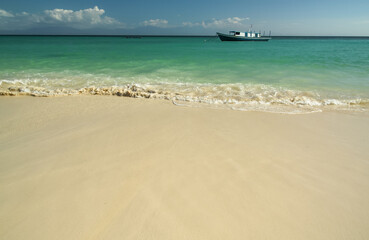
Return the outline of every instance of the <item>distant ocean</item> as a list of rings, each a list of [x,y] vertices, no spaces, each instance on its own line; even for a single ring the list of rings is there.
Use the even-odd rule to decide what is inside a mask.
[[[198,107],[227,108],[239,110],[249,110],[291,113],[300,113],[330,110],[368,111],[369,99],[369,38],[274,38],[268,42],[222,42],[216,37],[145,37],[139,38],[78,36],[0,36],[0,95],[22,95],[45,96],[88,94],[125,96],[167,99],[178,105]]]

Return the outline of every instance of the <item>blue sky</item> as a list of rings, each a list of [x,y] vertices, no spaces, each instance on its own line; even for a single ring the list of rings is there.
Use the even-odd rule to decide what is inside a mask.
[[[221,0],[201,0],[193,1],[163,0],[159,1],[137,0],[133,1],[99,0],[90,1],[84,0],[2,0],[0,4],[0,34],[9,33],[42,34],[195,34],[214,35],[217,31],[240,30],[247,30],[252,23],[254,30],[267,31],[271,30],[274,35],[342,35],[369,36],[369,0],[307,0],[303,1],[295,0],[231,0],[227,1]]]

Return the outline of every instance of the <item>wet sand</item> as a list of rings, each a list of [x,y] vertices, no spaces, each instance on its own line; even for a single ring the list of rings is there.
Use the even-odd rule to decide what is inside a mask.
[[[141,99],[101,96],[42,97],[0,97],[0,239],[295,239],[369,239],[369,117],[368,113],[330,112],[296,115],[181,107],[164,100]]]

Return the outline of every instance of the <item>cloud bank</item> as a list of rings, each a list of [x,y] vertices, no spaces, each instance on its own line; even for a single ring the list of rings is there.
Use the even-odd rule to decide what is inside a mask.
[[[142,23],[143,26],[150,26],[163,28],[168,27],[168,21],[164,19],[150,19],[152,20],[147,20]]]
[[[240,27],[245,25],[246,24],[245,21],[250,19],[247,17],[243,18],[237,17],[231,17],[233,18],[217,19],[214,18],[209,21],[195,22],[183,22],[183,26],[190,27],[194,27],[213,28],[219,28]]]
[[[1,9],[0,10],[0,30],[18,30],[38,27],[53,26],[68,27],[78,29],[105,28],[124,28],[127,26],[123,23],[118,21],[113,18],[104,15],[105,11],[96,6],[93,8],[84,9],[76,11],[61,9],[46,10],[39,14],[32,14],[25,12],[13,14]]]
[[[4,10],[0,9],[0,17],[14,17],[14,15]]]
[[[175,34],[179,32],[199,33],[203,34],[205,29],[209,33],[216,29],[222,30],[245,27],[249,18],[245,17],[232,17],[221,19],[215,18],[198,22],[188,22],[169,24],[169,21],[165,19],[151,19],[136,23],[126,24],[106,15],[105,10],[95,6],[96,7],[78,10],[58,9],[45,10],[39,13],[30,13],[26,12],[16,13],[0,9],[0,33],[4,34],[144,34]]]

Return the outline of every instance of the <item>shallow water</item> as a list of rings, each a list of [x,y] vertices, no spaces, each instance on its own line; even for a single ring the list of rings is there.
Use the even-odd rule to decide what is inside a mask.
[[[322,38],[311,39],[275,38],[268,42],[222,42],[213,37],[144,37],[139,39],[120,37],[0,36],[0,90],[3,95],[17,95],[22,94],[40,96],[46,96],[72,94],[107,94],[127,96],[171,99],[177,104],[192,106],[205,106],[247,110],[255,110],[281,112],[311,112],[334,109],[366,111],[369,100],[369,39],[336,38],[332,39]]]

